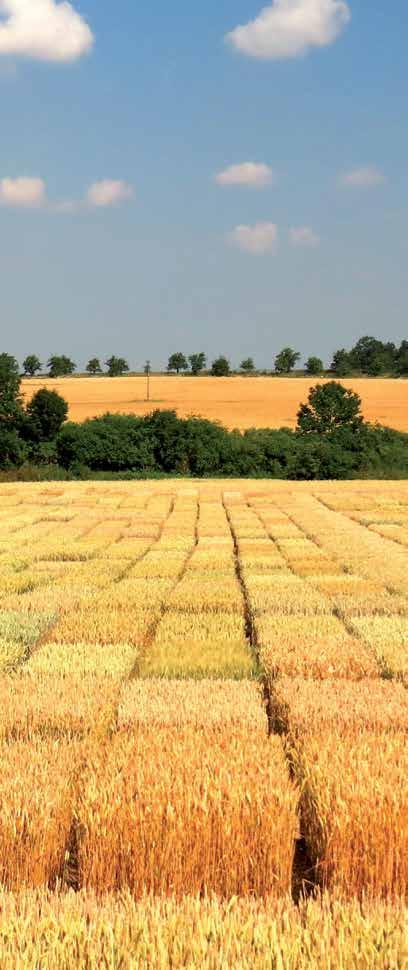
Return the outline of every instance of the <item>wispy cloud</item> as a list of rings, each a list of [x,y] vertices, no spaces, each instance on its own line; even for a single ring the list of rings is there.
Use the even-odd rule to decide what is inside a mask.
[[[294,227],[289,230],[289,235],[292,246],[296,247],[315,248],[319,246],[320,242],[320,238],[311,227],[303,226],[301,227]]]
[[[280,59],[298,57],[314,47],[319,48],[332,44],[349,22],[351,15],[348,3],[343,0],[276,0],[271,4],[264,7],[255,19],[243,25],[239,25],[227,35],[227,40],[240,52],[260,59]]]
[[[340,183],[345,186],[352,187],[371,188],[383,184],[387,181],[385,174],[381,170],[374,166],[365,166],[367,167],[358,168],[342,174],[340,177]]]
[[[253,225],[239,225],[232,230],[228,236],[229,242],[240,249],[255,254],[262,254],[272,250],[276,245],[278,238],[278,228],[274,223],[268,222],[259,222]]]
[[[272,183],[274,177],[272,169],[268,165],[249,161],[229,166],[224,170],[218,173],[215,177],[217,184],[223,186],[244,186],[256,188],[262,188]]]
[[[131,185],[124,181],[107,179],[93,183],[90,187],[87,194],[87,201],[90,206],[95,207],[107,207],[114,206],[133,197],[134,191]]]
[[[0,55],[17,55],[44,61],[67,62],[74,61],[91,50],[94,40],[92,31],[84,19],[73,7],[71,3],[54,0],[0,0]]]
[[[37,177],[23,177],[12,178],[7,177],[0,180],[0,204],[4,206],[19,208],[37,209],[43,207],[46,203],[46,189],[44,180]]]

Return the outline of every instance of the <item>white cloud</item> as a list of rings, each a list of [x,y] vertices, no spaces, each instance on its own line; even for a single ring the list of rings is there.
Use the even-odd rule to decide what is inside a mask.
[[[353,187],[371,188],[384,183],[386,179],[385,175],[377,168],[372,166],[369,166],[356,169],[342,175],[340,178],[341,183],[346,186]]]
[[[320,242],[320,238],[311,227],[292,227],[289,232],[291,244],[296,247],[316,248]]]
[[[58,2],[58,0],[0,0],[0,55],[19,55],[45,61],[69,62],[77,59],[91,49],[94,39],[88,24],[69,2]]]
[[[47,198],[46,185],[42,178],[34,177],[19,177],[13,178],[7,177],[0,180],[0,206],[31,209],[43,209],[55,214],[67,215],[79,213],[90,207],[95,208],[111,207],[133,197],[133,187],[123,181],[117,180],[102,180],[92,184],[83,200],[67,199],[51,201]]]
[[[234,245],[243,250],[256,254],[262,254],[273,249],[278,239],[278,230],[275,224],[268,222],[260,222],[251,226],[247,225],[238,225],[229,235],[229,241]]]
[[[42,208],[46,203],[46,189],[43,179],[35,177],[27,177],[7,178],[0,179],[0,205],[19,208]]]
[[[255,19],[244,25],[239,25],[227,35],[227,39],[239,51],[254,57],[264,59],[282,59],[300,56],[313,47],[324,47],[334,42],[351,18],[350,8],[346,0],[275,0],[272,4],[263,8]]]
[[[258,188],[264,187],[273,181],[273,173],[271,168],[267,165],[262,163],[249,162],[245,162],[240,164],[232,165],[216,175],[215,180],[220,186],[234,186],[241,185]]]
[[[88,204],[94,207],[104,207],[113,206],[121,202],[132,198],[134,193],[132,186],[125,182],[120,180],[107,180],[109,179],[96,182],[91,185],[87,194],[87,200]]]

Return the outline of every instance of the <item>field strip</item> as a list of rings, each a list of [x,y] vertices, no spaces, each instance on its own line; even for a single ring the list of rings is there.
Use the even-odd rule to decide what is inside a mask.
[[[384,576],[384,563],[386,563],[387,587],[389,591],[405,597],[408,591],[407,556],[404,550],[391,541],[371,533],[357,522],[353,522],[341,513],[329,509],[321,500],[318,493],[303,501],[302,508],[296,499],[289,506],[294,521],[301,524],[307,534],[312,535],[321,547],[340,561],[346,570],[357,570],[363,577],[377,581],[382,580]]]
[[[297,575],[296,564],[288,559],[280,545],[279,532],[287,528],[286,520],[282,518],[282,514],[273,510],[272,515],[278,518],[278,536],[270,521],[264,519],[260,510],[231,493],[232,504],[229,510],[230,524],[235,538],[237,561],[245,596],[247,621],[252,643],[257,651],[262,668],[270,677],[283,673],[321,678],[335,675],[356,678],[379,675],[374,655],[356,635],[352,636],[335,612],[330,600],[319,590],[313,590],[301,571]],[[301,547],[301,557],[310,564],[314,553]]]
[[[279,515],[283,518],[271,525],[260,508],[258,515],[287,561],[292,572],[303,579],[331,601],[332,616],[307,620],[300,623],[294,618],[287,624],[285,632],[292,642],[289,646],[295,655],[294,663],[291,670],[288,660],[285,665],[285,673],[320,676],[325,665],[326,675],[346,676],[356,678],[385,675],[390,668],[386,666],[382,657],[354,620],[369,610],[382,614],[387,611],[393,613],[395,601],[387,588],[378,583],[374,584],[344,570],[336,559],[326,556],[315,539],[305,535],[292,516],[281,508]],[[263,638],[279,634],[279,619],[271,623],[263,623]],[[302,651],[307,651],[307,665],[302,672],[299,662]],[[280,671],[275,661],[274,667],[266,660],[270,673]],[[397,597],[397,604],[404,609],[404,601]],[[313,664],[315,654],[317,662]]]
[[[134,649],[124,643],[121,648],[116,644],[104,670],[96,655],[102,645],[94,639],[94,662],[84,670],[78,660],[85,664],[93,643],[82,646],[82,654],[64,641],[58,623],[53,628],[49,627],[44,638],[49,641],[36,653],[32,653],[30,662],[20,675],[0,680],[0,691],[7,718],[3,718],[0,734],[3,739],[3,777],[5,782],[0,819],[0,856],[4,864],[1,877],[2,884],[14,889],[21,885],[51,885],[62,879],[77,888],[79,875],[79,828],[77,818],[78,792],[87,775],[90,750],[98,747],[105,735],[107,745],[117,725],[120,679],[133,671],[135,660]],[[17,763],[28,763],[34,772],[42,752],[44,756],[42,794],[51,792],[44,804],[32,798],[32,786],[28,789],[18,786],[11,792],[8,779],[8,764],[18,780]],[[24,865],[10,850],[14,815],[25,817],[32,848],[30,852],[24,851]],[[150,539],[143,553],[127,561],[123,570],[118,559],[113,564],[113,571],[122,570],[113,582],[116,588],[133,566],[139,563],[160,540],[173,509],[172,499],[158,533]],[[69,768],[69,782],[66,771],[61,771],[56,785],[53,757],[62,764],[63,756]],[[32,628],[32,617],[23,613],[22,617],[29,634]],[[108,578],[95,587],[101,599]],[[72,616],[77,628],[81,618],[77,610]],[[42,867],[35,865],[36,854],[41,855]],[[117,664],[118,650],[124,667]],[[48,849],[44,842],[45,831],[49,840]],[[95,581],[95,561],[92,574]]]
[[[408,495],[406,504],[401,502],[393,502],[389,497],[385,500],[371,498],[367,496],[366,501],[360,500],[358,509],[353,510],[337,506],[328,496],[316,495],[316,497],[323,507],[342,516],[352,524],[356,524],[367,530],[368,536],[378,537],[386,542],[395,543],[399,548],[398,557],[402,562],[408,548]],[[404,584],[402,588],[404,593],[408,593],[408,584]],[[378,552],[384,551],[378,545]],[[372,549],[373,544],[369,538]]]
[[[2,901],[22,933],[20,903],[36,911],[40,892],[50,920],[68,920],[69,906],[78,913],[70,936],[92,970],[101,964],[90,924],[77,938],[89,900],[97,920],[108,905],[116,916],[99,945],[117,959],[123,909],[150,920],[123,969],[149,965],[148,938],[156,933],[155,913],[167,910],[180,946],[168,955],[165,944],[161,969],[184,966],[206,906],[218,928],[205,924],[203,944],[209,970],[219,970],[219,952],[210,951],[214,933],[225,933],[224,899],[238,915],[248,903],[262,915],[269,906],[292,915],[294,899],[307,922],[310,943],[319,926],[342,926],[340,913],[349,899],[359,926],[372,912],[367,948],[369,970],[389,942],[373,934],[378,907],[380,928],[392,912],[399,927],[400,899],[408,894],[408,662],[408,600],[401,567],[407,564],[406,548],[369,530],[383,518],[400,529],[408,515],[408,490],[398,486],[354,484],[177,480],[148,483],[70,483],[0,488],[7,501],[0,513],[0,583],[5,587],[0,616],[0,757],[0,950],[4,941]],[[63,933],[55,942],[34,952],[44,968],[64,942],[67,959],[70,945]],[[243,970],[252,970],[263,944],[256,929]],[[332,946],[345,947],[345,938],[321,941],[319,970]],[[198,907],[188,934],[181,924],[189,905]],[[229,936],[230,966],[240,965],[240,950]],[[306,907],[302,897],[319,889],[330,894]],[[298,919],[288,915],[286,942]],[[19,533],[6,531],[21,516]],[[297,945],[306,947],[305,922]]]
[[[133,669],[132,676],[138,677],[148,671],[151,655],[154,651],[157,635],[165,610],[171,602],[175,592],[183,581],[190,560],[198,543],[198,526],[200,514],[199,495],[196,490],[188,491],[184,499],[179,496],[173,503],[172,516],[168,519],[156,548],[157,554],[156,573],[161,571],[167,582],[164,594],[160,599],[158,607],[146,632],[140,652]],[[150,572],[150,563],[148,555],[143,562],[147,572],[142,578],[148,583]]]
[[[245,606],[240,585],[236,573],[233,542],[225,511],[220,503],[200,502],[200,514],[197,523],[197,542],[178,582],[174,586],[166,603],[165,611],[145,659],[142,671],[143,676],[189,677],[195,678],[220,677],[240,679],[257,675],[256,658],[248,639],[245,623]]]
[[[132,680],[122,685],[118,725],[119,729],[134,730],[140,727],[153,729],[194,727],[200,730],[218,729],[221,733],[237,726],[259,735],[267,735],[268,730],[262,684],[253,680],[175,679],[159,678]]]
[[[408,687],[408,616],[364,616],[354,618],[349,622],[352,628],[370,648],[376,657],[383,677],[401,680],[404,685]]]
[[[241,895],[287,895],[291,890],[293,854],[298,827],[296,786],[290,780],[281,740],[267,737],[264,729],[256,731],[237,721],[231,730],[191,725],[145,726],[139,722],[137,731],[127,730],[118,732],[108,741],[92,748],[77,810],[79,825],[83,835],[79,843],[79,880],[81,886],[100,892],[129,888],[134,896],[141,897],[148,893],[181,896],[187,893],[216,893],[222,897]]]
[[[294,533],[286,541],[285,553],[289,557],[297,572],[304,573],[302,558],[302,540],[306,552],[315,543],[319,552],[323,551],[326,556],[321,558],[322,567],[313,553],[305,556],[307,581],[332,600],[333,613],[344,626],[348,636],[353,659],[361,676],[375,675],[373,660],[382,676],[394,676],[406,682],[406,650],[408,623],[408,600],[399,592],[379,580],[377,569],[371,571],[376,574],[376,579],[364,579],[359,560],[345,562],[338,549],[347,547],[347,528],[343,533],[343,540],[341,544],[337,542],[337,560],[332,546],[330,551],[333,559],[327,558],[322,534],[307,535],[303,541],[301,530],[297,539]],[[304,506],[293,508],[280,504],[283,513],[296,529],[315,529],[314,507],[305,521]],[[340,676],[346,675],[345,670],[337,670]],[[367,651],[371,653],[371,670],[369,656]],[[282,538],[276,541],[282,545]],[[339,563],[341,571],[336,568]]]
[[[59,578],[64,591],[67,587],[71,598],[40,639],[31,650],[28,667],[32,670],[41,670],[49,664],[65,673],[78,671],[84,674],[101,669],[105,663],[107,675],[116,665],[116,674],[120,671],[119,663],[114,664],[113,647],[122,654],[124,677],[134,668],[137,645],[133,642],[123,642],[123,631],[119,629],[122,639],[118,644],[116,635],[111,635],[111,642],[106,642],[106,635],[109,631],[109,621],[104,631],[105,638],[97,634],[98,626],[97,620],[92,627],[94,592],[98,593],[98,608],[113,610],[128,606],[137,590],[137,584],[133,586],[125,581],[132,569],[138,565],[159,545],[163,532],[173,512],[175,502],[170,498],[159,511],[165,516],[156,522],[154,535],[132,537],[127,552],[128,558],[106,558],[92,559],[89,578],[90,588],[80,584],[85,580],[84,569],[79,577],[68,574],[68,580],[74,578],[74,591],[71,584],[64,582],[64,573]],[[75,628],[68,642],[64,636],[64,617],[70,631],[73,622]],[[144,508],[147,512],[154,497],[148,496]],[[59,580],[51,586],[51,595],[56,594]],[[110,649],[112,665],[105,662]],[[78,627],[81,631],[83,638],[78,640]],[[142,549],[136,544],[143,539]],[[117,550],[121,538],[114,543]],[[100,655],[104,651],[106,656],[101,660]],[[75,658],[71,656],[71,666],[68,659],[74,652]],[[98,580],[96,589],[91,585]],[[81,618],[87,617],[81,626]],[[53,647],[55,652],[55,661],[53,657]],[[72,609],[69,613],[67,605]]]
[[[315,878],[320,886],[347,895],[398,899],[406,896],[408,885],[408,706],[406,690],[400,685],[377,681],[354,682],[337,680],[315,683],[297,678],[283,678],[271,684],[271,711],[274,729],[284,737],[294,778],[300,787],[301,829],[314,870]]]
[[[364,550],[364,529],[360,527],[362,533],[353,534],[353,523],[345,518],[345,525],[336,531],[335,513],[329,513],[329,518],[325,518],[323,506],[322,511],[325,522],[325,529],[322,525],[319,506],[315,507],[313,498],[302,497],[302,502],[295,501],[288,503],[278,499],[278,507],[292,525],[299,531],[286,539],[286,544],[282,537],[275,538],[292,565],[300,571],[302,567],[302,556],[290,555],[296,551],[296,539],[303,541],[307,565],[306,580],[315,584],[326,582],[328,590],[332,582],[334,590],[337,584],[346,583],[347,579],[362,584],[363,596],[361,597],[366,609],[370,609],[370,591],[377,611],[385,613],[408,613],[408,601],[403,591],[394,589],[392,584],[384,583],[384,567],[380,572],[379,553],[383,551],[376,541],[377,537],[372,536],[375,546]],[[363,551],[373,565],[369,567],[358,550],[362,541]],[[325,556],[321,559],[321,568],[317,556],[319,548]],[[316,557],[310,569],[309,552]],[[401,557],[401,564],[407,565],[407,558],[404,553]],[[376,584],[370,587],[367,581],[364,586],[364,579]],[[397,559],[394,552],[393,562]],[[353,549],[357,550],[353,556]]]

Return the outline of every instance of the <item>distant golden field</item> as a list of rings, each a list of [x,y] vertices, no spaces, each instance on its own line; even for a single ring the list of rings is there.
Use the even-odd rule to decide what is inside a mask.
[[[265,970],[403,970],[407,965],[408,829],[408,482],[309,482],[180,479],[157,481],[18,483],[0,485],[0,970]]]
[[[143,376],[115,378],[67,378],[55,381],[39,378],[23,381],[23,392],[28,400],[42,385],[57,390],[69,403],[71,420],[81,422],[87,418],[103,414],[107,411],[142,415],[155,408],[176,410],[181,418],[192,414],[219,421],[229,428],[272,427],[295,426],[298,406],[307,399],[310,387],[319,382],[315,379],[262,377],[250,378],[237,376],[229,378],[158,376],[151,377],[151,402],[146,401],[146,380]],[[364,415],[367,420],[389,426],[402,431],[408,431],[408,381],[393,379],[367,379],[341,380],[344,385],[356,391],[362,398]]]

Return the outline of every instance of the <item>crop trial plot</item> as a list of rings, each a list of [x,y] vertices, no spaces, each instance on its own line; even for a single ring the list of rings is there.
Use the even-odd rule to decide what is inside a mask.
[[[0,484],[0,961],[2,970],[65,970],[69,967],[114,970],[239,967],[248,970],[274,966],[293,969],[401,970],[405,966],[406,906],[408,891],[408,547],[408,485],[404,482],[177,481]]]

